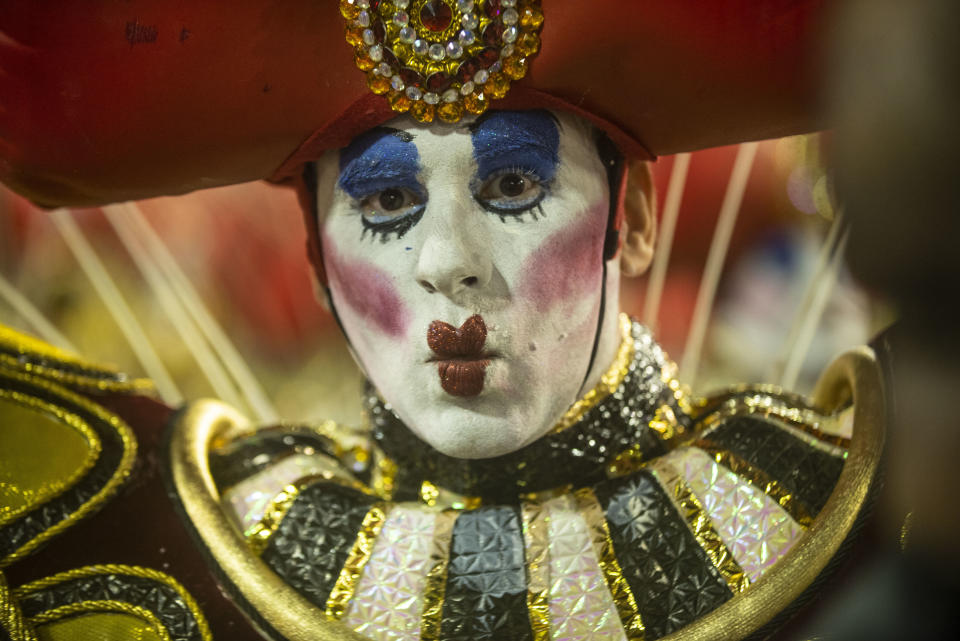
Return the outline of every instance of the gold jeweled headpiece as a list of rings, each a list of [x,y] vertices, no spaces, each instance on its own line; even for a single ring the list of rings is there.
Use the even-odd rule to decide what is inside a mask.
[[[356,66],[367,74],[367,84],[374,93],[386,96],[394,112],[409,112],[420,122],[432,122],[436,116],[447,122],[457,122],[465,113],[482,114],[493,100],[503,98],[509,90],[511,81],[525,77],[530,59],[539,49],[543,14],[538,0],[340,0],[340,11],[346,22],[346,41],[354,47]]]

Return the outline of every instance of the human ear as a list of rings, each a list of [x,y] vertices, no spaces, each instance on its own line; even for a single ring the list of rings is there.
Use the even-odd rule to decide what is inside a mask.
[[[622,243],[620,259],[621,273],[626,276],[639,276],[647,270],[653,258],[656,232],[656,197],[649,163],[645,161],[631,160],[628,166],[624,199],[624,217],[621,232]]]

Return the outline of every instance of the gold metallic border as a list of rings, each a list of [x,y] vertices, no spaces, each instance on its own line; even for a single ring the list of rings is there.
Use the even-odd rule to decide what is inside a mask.
[[[161,641],[173,641],[167,629],[155,614],[146,608],[121,601],[113,600],[93,600],[68,604],[51,609],[29,619],[30,624],[37,627],[60,620],[80,615],[106,613],[115,613],[129,615],[148,623]],[[77,625],[83,626],[78,620]]]
[[[525,561],[527,585],[527,609],[534,641],[549,641],[551,635],[549,609],[550,565],[548,524],[543,503],[531,501],[521,503],[521,515],[523,523],[523,535],[525,546]]]
[[[76,579],[105,574],[113,574],[148,579],[162,584],[175,591],[190,611],[196,622],[203,641],[212,641],[212,634],[208,624],[198,604],[184,587],[169,575],[150,568],[113,564],[104,564],[82,567],[60,573],[34,581],[14,589],[12,593],[14,597],[21,599],[43,589]],[[71,615],[105,610],[118,611],[143,617],[157,625],[166,633],[166,629],[153,613],[146,609],[126,602],[125,601],[83,601],[58,607],[30,618],[30,623],[34,625]]]
[[[321,482],[332,483],[372,495],[372,490],[367,486],[357,481],[333,472],[307,475],[286,486],[272,498],[259,522],[249,527],[244,535],[250,547],[255,554],[260,555],[266,548],[270,539],[280,526],[283,519],[298,497],[301,492],[311,485]],[[317,455],[329,458],[322,454]]]
[[[882,378],[873,351],[865,346],[844,353],[830,365],[821,377],[814,392],[814,404],[828,412],[838,411],[851,396],[854,402],[854,431],[849,454],[835,489],[808,531],[783,558],[754,583],[751,589],[734,597],[698,620],[665,637],[661,641],[734,641],[744,638],[761,627],[789,605],[812,583],[837,552],[863,507],[880,461],[885,437],[886,411]]]
[[[86,391],[92,391],[151,395],[155,394],[155,387],[149,379],[141,378],[130,378],[124,381],[115,380],[115,377],[124,375],[119,371],[109,367],[88,362],[38,339],[0,324],[0,347],[28,357],[32,357],[61,365],[79,367],[101,375],[103,378],[75,373],[66,370],[30,362],[25,363],[11,354],[0,351],[0,366],[16,371],[35,375],[62,385],[81,388]]]
[[[53,399],[74,405],[91,414],[117,433],[121,442],[122,452],[120,460],[107,483],[93,496],[65,518],[42,532],[19,548],[0,560],[0,569],[25,556],[39,546],[101,507],[114,494],[129,475],[136,457],[137,445],[133,432],[127,424],[115,414],[77,394],[44,379],[25,374],[0,370],[0,385],[4,378],[20,382],[44,393]],[[50,399],[41,399],[53,403]]]
[[[17,641],[38,641],[33,628],[25,620],[17,602],[13,598],[4,575],[0,571],[0,630],[7,632],[11,638]]]
[[[676,468],[661,459],[650,464],[650,469],[669,497],[674,507],[688,525],[695,538],[734,595],[742,592],[750,585],[750,580],[738,563],[714,527],[700,501]]]
[[[364,518],[359,531],[336,582],[327,600],[325,612],[329,618],[338,620],[342,618],[349,603],[353,598],[364,568],[371,556],[378,536],[387,518],[389,507],[383,503],[377,503],[370,508]]]
[[[629,641],[645,641],[645,628],[631,588],[625,578],[615,554],[606,519],[596,497],[590,488],[580,488],[573,495],[578,511],[587,524],[596,556],[609,590],[618,612],[624,631]]]
[[[799,399],[794,403],[782,394],[772,392],[768,386],[758,388],[738,388],[736,393],[756,391],[753,395],[730,398],[705,416],[701,422],[703,427],[700,433],[704,434],[726,419],[735,416],[747,414],[758,414],[777,418],[789,426],[811,436],[827,445],[848,449],[850,445],[850,439],[818,429],[817,425],[834,419],[819,412],[805,407],[806,402]]]
[[[295,483],[288,485],[273,498],[264,510],[264,513],[260,520],[245,533],[246,539],[252,551],[259,556],[265,549],[270,539],[277,529],[298,496],[302,486]]]
[[[64,481],[49,484],[49,489],[40,492],[28,503],[15,509],[0,505],[0,528],[21,515],[58,496],[75,485],[95,464],[102,450],[102,444],[95,431],[78,415],[43,399],[17,391],[0,388],[0,399],[4,399],[28,409],[51,415],[60,422],[80,433],[87,444],[87,454],[82,464]]]
[[[706,452],[711,458],[754,486],[772,498],[803,528],[809,528],[814,520],[803,504],[776,480],[762,470],[752,465],[735,454],[716,445],[708,440],[700,440],[693,443],[693,446]]]
[[[290,641],[365,641],[363,637],[339,622],[327,620],[322,610],[308,601],[274,572],[257,556],[251,552],[245,539],[229,519],[219,502],[219,496],[208,465],[209,445],[215,439],[226,441],[254,431],[248,421],[234,409],[219,401],[201,400],[190,404],[175,418],[170,445],[170,474],[183,509],[203,541],[208,553],[241,598],[283,637]]]
[[[443,511],[437,515],[431,544],[430,563],[423,594],[423,607],[421,616],[420,641],[440,641],[442,613],[444,603],[450,552],[454,524],[461,511],[452,509]]]
[[[597,385],[572,405],[558,422],[548,433],[559,433],[569,428],[580,421],[587,412],[615,391],[620,385],[626,376],[634,356],[634,340],[632,336],[632,322],[627,314],[621,313],[619,317],[619,326],[621,337],[621,342],[616,356],[610,367],[601,377]]]

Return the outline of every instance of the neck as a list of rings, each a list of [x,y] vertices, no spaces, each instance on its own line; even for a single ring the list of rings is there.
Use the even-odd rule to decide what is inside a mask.
[[[394,500],[416,499],[424,488],[433,488],[485,502],[513,501],[520,495],[562,488],[579,487],[602,481],[618,457],[640,455],[644,460],[667,452],[669,445],[650,424],[661,413],[683,420],[684,415],[670,386],[672,367],[646,329],[623,317],[625,340],[615,342],[614,355],[606,360],[607,366],[597,377],[597,384],[572,406],[554,427],[538,440],[509,454],[487,459],[458,459],[440,453],[415,436],[370,387],[366,404],[383,467],[395,475],[388,481],[395,489]],[[614,324],[613,335],[620,339],[620,319],[611,313]]]

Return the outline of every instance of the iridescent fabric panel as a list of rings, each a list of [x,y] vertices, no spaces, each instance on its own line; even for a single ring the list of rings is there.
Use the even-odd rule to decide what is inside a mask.
[[[343,622],[365,636],[380,641],[415,641],[420,638],[421,614],[437,511],[412,503],[395,505],[385,522],[344,617]]]
[[[788,552],[804,531],[776,501],[711,458],[707,453],[695,448],[682,448],[665,457],[665,461],[676,468],[699,499],[715,528],[739,565],[753,582]]]
[[[626,639],[616,608],[596,556],[588,527],[569,494],[545,502],[550,543],[549,554],[550,581],[548,598],[552,638],[573,641],[586,641],[599,638],[613,640]]]

